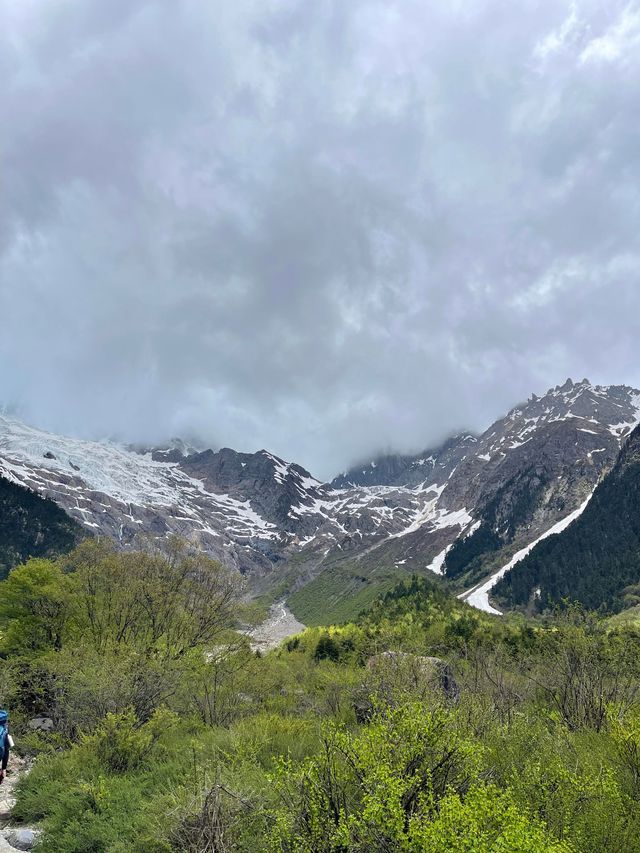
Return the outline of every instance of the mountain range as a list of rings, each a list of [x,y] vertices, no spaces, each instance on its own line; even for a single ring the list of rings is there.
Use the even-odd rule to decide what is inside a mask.
[[[281,459],[265,450],[245,454],[227,448],[198,450],[177,441],[166,447],[145,449],[59,436],[30,427],[10,415],[0,415],[0,478],[52,500],[87,533],[108,536],[125,548],[175,533],[246,575],[251,589],[287,595],[303,617],[314,595],[340,599],[372,595],[404,573],[441,574],[461,597],[486,610],[499,610],[489,600],[495,587],[502,605],[525,606],[532,596],[513,592],[500,583],[506,567],[519,567],[534,543],[563,529],[584,510],[599,483],[616,464],[622,447],[640,419],[640,391],[623,385],[604,386],[569,381],[518,405],[481,434],[461,433],[416,454],[384,454],[360,464],[324,484],[299,465]]]

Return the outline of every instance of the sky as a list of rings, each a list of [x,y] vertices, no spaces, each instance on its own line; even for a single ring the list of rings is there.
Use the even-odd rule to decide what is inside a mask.
[[[482,429],[520,400],[571,378],[640,385],[640,0],[447,0],[234,0],[233,4],[185,0],[0,0],[0,402],[39,427],[85,437],[154,444],[174,435],[249,452],[264,447],[326,478],[382,449],[420,450],[458,429]]]

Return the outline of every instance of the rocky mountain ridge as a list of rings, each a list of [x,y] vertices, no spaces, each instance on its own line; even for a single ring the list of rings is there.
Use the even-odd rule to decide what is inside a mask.
[[[503,551],[526,545],[576,509],[615,461],[622,443],[640,417],[640,392],[626,386],[597,386],[569,381],[539,397],[534,395],[478,436],[465,432],[422,454],[380,457],[324,485],[299,465],[285,461],[264,450],[251,454],[228,449],[199,451],[179,445],[140,452],[117,444],[59,437],[27,426],[14,418],[0,415],[0,475],[53,499],[91,532],[109,536],[126,546],[175,533],[252,578],[277,577],[293,565],[302,582],[343,561],[357,561],[365,577],[371,566],[383,564],[405,571],[444,573],[448,548],[462,536],[474,536],[481,526],[492,530],[501,543],[489,556],[497,561]],[[459,571],[459,582],[476,580],[472,572],[485,570],[476,563],[469,578]]]

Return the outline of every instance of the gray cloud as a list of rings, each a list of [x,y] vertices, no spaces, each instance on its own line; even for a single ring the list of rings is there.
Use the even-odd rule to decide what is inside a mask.
[[[4,119],[0,150],[0,401],[18,406],[27,418],[47,428],[90,436],[152,442],[179,433],[247,450],[264,446],[327,477],[353,459],[382,447],[421,448],[459,427],[481,428],[516,401],[567,377],[639,384],[640,282],[640,3],[550,0],[505,4],[492,0],[427,5],[416,0],[316,0],[237,0],[232,4],[205,4],[189,0],[52,0],[45,7],[36,0],[0,1],[0,109]]]

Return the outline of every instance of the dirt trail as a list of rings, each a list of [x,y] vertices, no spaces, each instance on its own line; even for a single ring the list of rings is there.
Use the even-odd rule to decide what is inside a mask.
[[[8,774],[0,788],[0,847],[0,853],[15,853],[16,849],[27,849],[28,840],[35,844],[37,833],[27,827],[12,826],[11,821],[11,814],[15,801],[15,788],[22,775],[26,772],[27,768],[24,761],[13,750],[9,760]],[[21,847],[13,846],[7,839],[15,840],[16,834],[20,836]]]
[[[287,607],[284,601],[272,605],[268,619],[249,632],[251,639],[251,645],[254,650],[266,651],[276,647],[287,638],[304,630],[306,626],[297,620]]]

